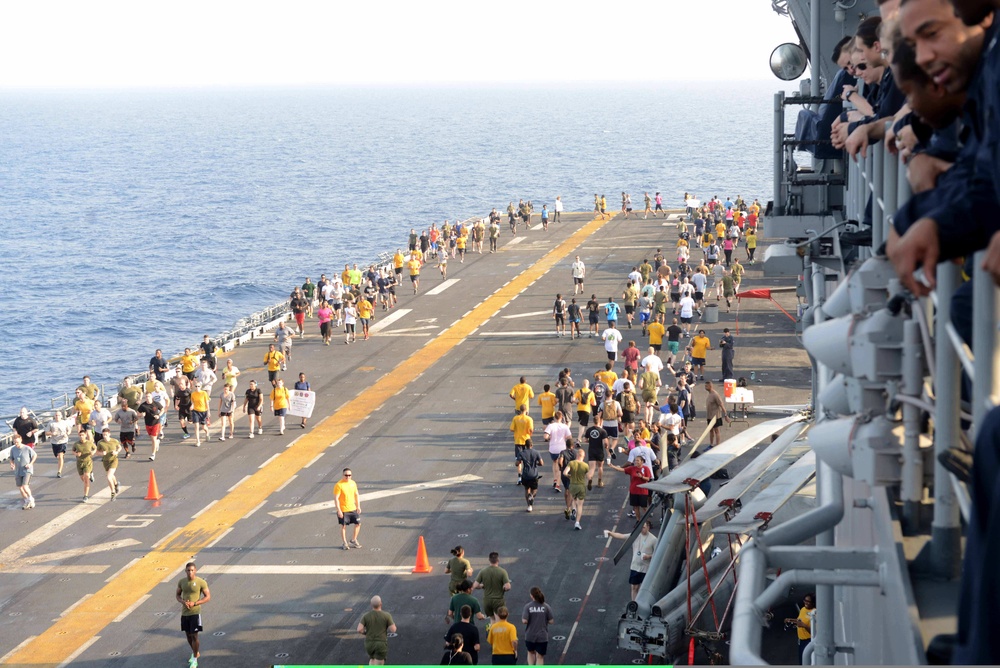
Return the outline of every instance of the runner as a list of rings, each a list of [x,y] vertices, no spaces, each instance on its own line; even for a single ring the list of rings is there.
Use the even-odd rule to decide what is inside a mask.
[[[527,409],[525,405],[519,405],[516,409],[515,414],[510,424],[509,429],[513,434],[514,444],[515,464],[518,475],[516,485],[522,485],[522,467],[520,458],[522,450],[530,444],[534,428],[533,419],[527,413]]]
[[[451,550],[452,558],[447,562],[445,574],[450,574],[450,578],[448,588],[450,596],[454,596],[458,592],[461,584],[473,575],[473,570],[471,564],[465,557],[465,551],[460,544]],[[450,609],[448,616],[448,622],[450,623],[454,616],[454,610]]]
[[[567,306],[565,301],[560,294],[557,293],[553,306],[553,317],[555,321],[555,330],[558,337],[563,337],[565,334],[565,323]]]
[[[567,464],[563,470],[563,474],[568,480],[567,493],[572,499],[572,516],[575,521],[574,530],[581,530],[582,511],[587,491],[591,485],[589,467],[584,458],[587,454],[581,449],[576,449],[575,459]]]
[[[195,373],[195,377],[196,383],[200,384],[203,389],[210,395],[214,385],[219,379],[207,360],[202,359],[199,367]]]
[[[263,434],[262,421],[262,393],[257,385],[256,380],[251,380],[248,388],[245,393],[245,398],[243,408],[244,413],[247,415],[249,424],[249,438],[254,438],[254,425],[256,421],[258,434]]]
[[[196,447],[200,447],[201,443],[201,434],[202,428],[204,428],[206,441],[210,440],[209,424],[210,420],[210,395],[201,384],[196,382],[194,386],[194,390],[191,394],[191,399],[190,410],[191,420],[194,425],[196,441]]]
[[[185,348],[184,353],[180,359],[181,371],[190,381],[194,381],[194,373],[198,366],[200,359],[200,354],[194,352],[189,348]]]
[[[75,420],[78,433],[86,431],[90,431],[91,427],[90,413],[94,410],[95,404],[93,400],[89,399],[83,391],[78,388],[75,393],[76,397],[74,404],[74,412],[72,416]]]
[[[183,433],[182,439],[189,439],[190,435],[187,428],[187,424],[191,417],[191,389],[189,388],[187,376],[179,374],[175,377],[176,385],[173,391],[174,403],[174,407],[177,412],[179,424]]]
[[[546,426],[544,432],[544,440],[549,443],[549,452],[552,465],[553,481],[552,485],[553,491],[557,493],[561,491],[559,488],[560,470],[558,463],[560,454],[567,449],[572,438],[571,428],[564,420],[564,414],[561,409],[555,412],[555,420]]]
[[[543,230],[548,231],[549,213],[547,209],[547,205],[543,204],[541,212],[541,219]]]
[[[557,223],[561,221],[561,214],[564,208],[561,196],[557,196],[555,199],[553,215],[553,222]]]
[[[370,323],[374,316],[374,303],[367,298],[363,297],[358,303],[357,309],[358,311],[358,316],[361,326],[364,340],[371,338],[369,333]]]
[[[570,325],[571,335],[571,339],[581,338],[580,325],[582,315],[581,310],[574,297],[567,308]]]
[[[307,303],[307,315],[311,316],[313,313],[314,302],[316,295],[316,284],[312,283],[310,278],[306,277],[305,281],[301,287],[302,293]]]
[[[15,477],[15,484],[23,500],[22,510],[27,510],[35,507],[35,502],[30,487],[30,480],[33,473],[33,467],[37,457],[36,451],[24,444],[20,435],[15,433],[13,440],[13,445],[9,452],[10,465]],[[90,485],[88,480],[84,485]]]
[[[407,265],[411,282],[413,287],[413,293],[415,296],[418,292],[419,286],[419,277],[421,266],[421,261],[415,257],[411,255],[411,258]]]
[[[233,413],[235,408],[236,396],[231,386],[225,383],[219,402],[219,412],[221,424],[219,440],[223,441],[227,439],[226,432],[226,426],[229,425],[229,439],[234,438],[235,428]]]
[[[646,191],[644,194],[644,214],[643,219],[646,219],[649,213],[652,212],[652,201],[650,197]]]
[[[151,440],[152,450],[148,461],[154,461],[159,447],[162,425],[162,415],[166,412],[165,395],[159,394],[161,401],[157,401],[157,393],[151,392],[146,392],[145,401],[137,408],[137,413],[143,416],[146,432]]]
[[[517,456],[517,464],[519,471],[519,479],[524,488],[525,497],[527,504],[527,512],[533,512],[533,503],[538,491],[540,473],[539,469],[542,465],[541,456],[533,449],[531,439],[529,438],[524,441],[524,446]]]
[[[712,349],[710,340],[706,335],[704,329],[700,329],[697,335],[691,341],[691,356],[692,365],[696,374],[698,375],[700,380],[705,380],[704,374],[704,370],[706,363],[707,351]]]
[[[630,477],[629,490],[629,503],[632,509],[627,515],[637,521],[648,506],[650,491],[640,486],[653,480],[653,473],[644,456],[638,454],[634,459],[632,464],[622,467],[609,463],[610,468],[624,473]]]
[[[283,436],[285,429],[285,418],[288,409],[289,393],[288,389],[284,385],[284,380],[279,378],[274,388],[270,394],[271,407],[275,415],[278,419],[279,427],[279,434]]]
[[[284,367],[286,356],[281,352],[277,351],[274,344],[269,344],[268,350],[264,357],[263,362],[266,364],[268,372],[268,380],[274,387],[278,378],[278,374]],[[283,329],[283,322],[279,324],[279,330]],[[286,339],[290,341],[290,336]]]
[[[349,468],[345,468],[342,473],[342,478],[335,484],[333,493],[342,540],[342,549],[347,550],[352,548],[358,549],[363,546],[357,541],[361,526],[360,514],[361,516],[360,499],[356,483],[353,479],[353,471]],[[346,526],[354,524],[353,535],[349,543],[346,537]]]
[[[298,379],[292,388],[297,391],[311,391],[310,383],[307,381],[305,373],[299,372]],[[305,429],[306,427],[307,418],[303,416],[300,425],[301,428]]]
[[[599,318],[598,313],[600,306],[596,299],[596,295],[592,294],[591,298],[586,305],[588,313],[589,331],[588,337],[599,336],[598,326]]]
[[[287,362],[291,360],[291,356],[294,337],[294,333],[285,326],[285,321],[281,320],[279,323],[274,335],[274,339],[277,343],[277,350],[283,356],[280,360],[280,370],[285,370],[287,367]],[[273,379],[268,378],[271,380],[273,386]]]
[[[61,479],[65,455],[70,435],[73,429],[73,423],[72,419],[64,418],[63,411],[57,410],[54,415],[47,428],[45,434],[50,440],[53,454],[57,461],[57,470],[56,477]]]
[[[489,565],[480,571],[473,585],[473,589],[484,589],[484,612],[486,616],[491,618],[495,625],[499,620],[498,612],[501,608],[505,608],[505,592],[510,590],[512,585],[507,571],[500,567],[499,552],[490,552],[489,557]]]
[[[329,346],[332,335],[332,323],[334,315],[333,311],[328,302],[324,299],[320,304],[316,314],[319,322],[321,337],[324,345]],[[383,297],[383,310],[386,310],[386,302]],[[381,278],[378,280],[382,281],[386,279]]]
[[[200,343],[200,347],[203,353],[202,361],[207,362],[209,367],[214,371],[217,367],[217,361],[216,352],[218,348],[217,344],[213,341],[209,335],[206,333],[203,337],[203,341]]]
[[[22,407],[18,415],[11,424],[12,429],[21,437],[23,444],[34,449],[36,440],[36,435],[39,430],[39,424],[35,418],[29,414],[27,407]]]
[[[603,413],[594,414],[594,424],[587,429],[586,434],[588,445],[587,453],[588,463],[588,469],[586,477],[586,486],[588,491],[593,488],[593,478],[596,471],[598,475],[598,487],[603,487],[603,470],[606,459],[610,456],[614,457],[614,453],[609,446],[609,434],[603,427]]]
[[[583,435],[589,424],[593,410],[597,405],[596,398],[594,392],[590,390],[589,380],[584,379],[580,390],[575,393],[574,398],[577,404],[577,412],[579,427],[577,439],[582,439]]]
[[[190,562],[185,567],[186,577],[182,578],[178,584],[175,595],[177,602],[182,604],[181,621],[181,629],[185,634],[191,650],[191,656],[189,660],[189,668],[197,668],[200,651],[200,643],[198,634],[204,630],[201,617],[201,606],[211,601],[211,596],[207,582],[196,575],[196,566],[195,562]]]
[[[128,459],[131,454],[135,452],[135,442],[137,426],[139,417],[137,411],[132,409],[125,398],[121,397],[119,401],[119,407],[112,416],[112,420],[120,425],[119,432],[120,430],[119,438],[125,454],[123,458]]]
[[[532,387],[526,383],[526,378],[521,376],[518,383],[510,390],[509,397],[514,400],[514,409],[516,414],[518,409],[523,407],[525,414],[528,414],[530,407],[530,399],[535,397]]]
[[[110,427],[105,427],[102,432],[103,436],[101,440],[96,444],[96,451],[102,455],[102,461],[111,494],[110,499],[114,501],[118,493],[120,485],[116,477],[116,471],[118,464],[118,454],[122,448],[121,443],[117,440],[111,438],[111,431]]]
[[[498,221],[491,219],[488,231],[490,243],[490,252],[491,254],[496,252],[500,233],[500,227]]]
[[[488,629],[487,640],[492,650],[492,665],[515,665],[517,660],[517,629],[507,621],[509,612],[506,606],[500,606],[497,611],[497,621]]]
[[[92,434],[88,431],[80,432],[79,441],[72,447],[76,458],[76,466],[78,474],[84,485],[84,491],[83,502],[87,503],[89,499],[90,483],[92,479],[92,456],[96,449],[94,444]]]
[[[583,294],[584,288],[584,282],[586,274],[586,267],[579,255],[577,255],[571,267],[571,271],[574,284],[574,295],[579,294]]]
[[[608,323],[608,328],[602,333],[601,337],[604,342],[607,358],[612,362],[616,362],[618,355],[618,345],[622,342],[623,338],[622,334],[616,329],[616,321],[610,320]]]
[[[344,310],[344,322],[345,344],[349,344],[356,341],[356,322],[358,315],[358,311],[352,300],[348,299],[345,303]]]

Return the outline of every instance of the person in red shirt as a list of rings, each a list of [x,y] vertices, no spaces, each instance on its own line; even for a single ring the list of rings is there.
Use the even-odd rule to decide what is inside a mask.
[[[638,361],[641,355],[640,351],[636,346],[635,341],[629,341],[628,346],[623,353],[625,368],[633,372],[633,377],[638,376]]]
[[[646,464],[645,459],[642,455],[636,455],[632,464],[624,467],[620,467],[609,463],[610,468],[624,473],[630,476],[629,493],[630,504],[633,508],[628,517],[634,517],[638,521],[648,504],[650,491],[639,486],[653,479],[653,474],[650,466]]]

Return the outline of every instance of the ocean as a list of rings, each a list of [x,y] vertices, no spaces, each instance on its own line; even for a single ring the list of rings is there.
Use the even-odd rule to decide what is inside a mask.
[[[21,406],[48,410],[51,398],[73,390],[84,374],[112,388],[125,374],[143,371],[156,347],[170,355],[233,326],[237,320],[286,297],[292,286],[404,245],[409,229],[504,209],[509,201],[532,200],[537,211],[561,194],[567,210],[591,211],[594,192],[605,193],[612,211],[626,189],[641,210],[643,191],[661,191],[667,207],[681,207],[683,194],[771,198],[772,85],[746,82],[585,88],[386,88],[151,91],[5,91],[0,109],[0,261],[0,293],[5,351],[0,357],[0,416],[13,416]]]

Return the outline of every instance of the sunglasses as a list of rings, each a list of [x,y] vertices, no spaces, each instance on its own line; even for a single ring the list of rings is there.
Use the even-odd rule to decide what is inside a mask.
[[[860,63],[854,66],[856,71],[863,71],[867,70],[868,66],[866,63]]]

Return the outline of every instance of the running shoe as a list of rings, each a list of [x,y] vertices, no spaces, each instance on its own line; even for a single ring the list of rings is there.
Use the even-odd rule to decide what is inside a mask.
[[[110,500],[113,501],[116,499],[117,494],[113,492],[112,493],[110,497]]]
[[[34,497],[29,497],[28,504],[28,509],[36,508],[35,507],[35,501]]]
[[[284,429],[280,429],[279,432],[280,435],[284,435]]]
[[[94,482],[94,475],[92,471],[89,475],[89,478],[90,482]]]
[[[565,509],[564,511],[565,519],[568,520],[570,519],[570,511],[569,509]]]
[[[606,485],[604,485],[604,481],[601,479],[599,479],[598,483],[598,487],[601,488],[602,488]]]
[[[592,490],[593,486],[593,481],[588,479],[587,486],[588,491]]]
[[[185,432],[182,437],[185,440],[190,438],[191,436],[190,434]]]
[[[578,531],[583,529],[582,528],[579,522],[576,522],[574,526],[574,529]]]
[[[533,512],[533,507],[532,505],[528,505],[527,510],[528,514],[529,513]]]
[[[352,540],[349,545],[354,549],[359,549],[363,546],[356,540]]]
[[[227,440],[225,439],[227,438],[223,435],[224,436],[220,436],[218,440],[223,441]]]
[[[252,431],[250,431],[249,436],[249,438],[253,439],[254,437],[254,432]]]
[[[150,455],[149,460],[150,461],[155,461],[155,453],[154,455]]]
[[[261,435],[264,433],[262,427],[260,427],[257,432],[260,436]]]
[[[57,478],[62,478],[62,472],[60,471],[58,472],[57,473]]]
[[[83,503],[88,503],[89,501],[89,496],[85,495],[82,500]]]
[[[347,542],[343,543],[342,549],[346,551],[350,550],[350,546]]]
[[[571,518],[574,522],[577,518],[577,512],[575,508],[573,508],[571,512]]]

